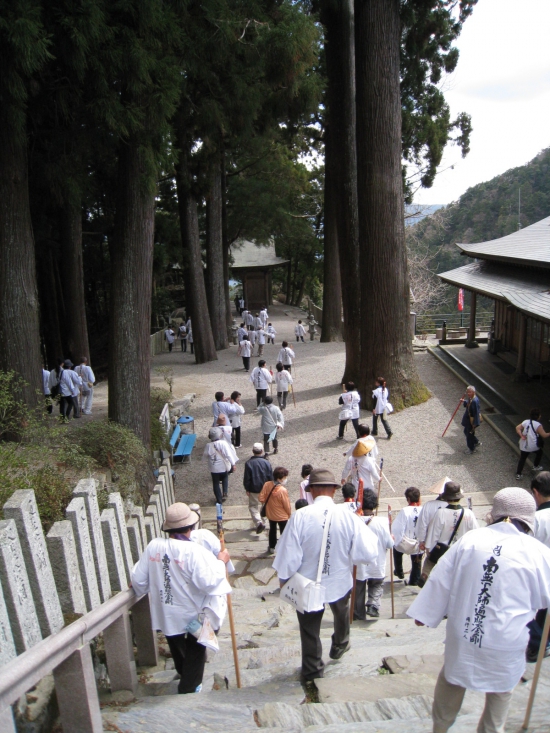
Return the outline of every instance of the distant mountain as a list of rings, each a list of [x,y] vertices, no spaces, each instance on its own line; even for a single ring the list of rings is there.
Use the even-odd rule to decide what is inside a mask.
[[[410,204],[405,206],[405,226],[413,226],[426,217],[431,215],[444,206],[440,204],[430,205],[422,205]]]
[[[409,247],[413,249],[419,248],[432,254],[431,267],[438,273],[471,261],[459,253],[456,243],[476,243],[504,236],[518,230],[518,220],[523,228],[550,215],[550,148],[546,148],[525,166],[511,169],[487,182],[469,188],[458,201],[440,208],[434,213],[423,218],[406,230]],[[517,213],[520,188],[521,192],[521,214]]]

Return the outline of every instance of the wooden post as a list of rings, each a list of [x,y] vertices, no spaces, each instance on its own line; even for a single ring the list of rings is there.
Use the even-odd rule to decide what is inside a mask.
[[[470,319],[468,335],[467,340],[465,346],[468,348],[475,348],[480,347],[476,339],[476,304],[477,300],[475,291],[471,291],[470,312]]]
[[[527,380],[527,376],[525,372],[526,352],[527,326],[527,317],[520,313],[520,321],[519,344],[516,370],[515,372],[513,381],[518,382],[523,382]],[[513,317],[513,312],[511,317]]]
[[[547,611],[540,644],[537,660],[528,702],[525,718],[523,723],[522,730],[527,731],[529,726],[529,723],[533,705],[542,663],[545,654],[550,628],[550,611]]]

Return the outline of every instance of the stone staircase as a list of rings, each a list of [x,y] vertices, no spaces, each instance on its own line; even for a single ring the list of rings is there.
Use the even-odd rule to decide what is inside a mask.
[[[351,649],[340,661],[328,660],[332,622],[331,610],[326,611],[321,632],[326,664],[324,679],[318,681],[318,703],[308,699],[300,682],[300,646],[297,620],[292,609],[280,601],[278,582],[271,568],[272,558],[266,557],[267,539],[252,532],[247,507],[231,506],[225,512],[226,540],[238,573],[232,577],[234,614],[238,641],[242,688],[237,690],[228,622],[220,633],[220,652],[209,656],[201,694],[177,695],[177,682],[172,660],[165,657],[158,668],[142,669],[138,696],[105,695],[103,699],[104,729],[127,733],[165,733],[184,729],[230,733],[251,733],[259,728],[279,729],[292,733],[366,733],[388,731],[396,733],[424,733],[432,730],[430,713],[435,681],[442,663],[444,623],[437,629],[417,628],[404,613],[419,589],[395,582],[395,619],[391,619],[390,586],[386,582],[380,620],[352,623]],[[550,733],[546,708],[550,690],[550,660],[545,660],[530,731]],[[474,732],[485,701],[482,694],[467,692],[461,715],[451,731],[458,733]],[[508,731],[519,731],[531,683],[527,680],[515,689]],[[204,510],[203,525],[211,528],[215,513]],[[481,513],[487,510],[479,495],[474,505]],[[529,665],[525,678],[532,676],[533,665]]]

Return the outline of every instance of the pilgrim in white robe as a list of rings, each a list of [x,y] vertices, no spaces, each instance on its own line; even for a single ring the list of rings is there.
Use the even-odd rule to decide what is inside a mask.
[[[420,543],[425,542],[428,528],[428,526],[438,510],[448,505],[448,501],[442,501],[438,499],[428,501],[422,506],[417,525],[417,537]]]
[[[425,542],[426,548],[429,552],[439,542],[448,544],[453,532],[462,512],[462,508],[452,509],[445,507],[436,512],[428,528]],[[480,527],[472,511],[468,508],[464,508],[464,513],[458,529],[453,539],[453,543],[457,541],[469,531]]]
[[[364,455],[357,457],[349,455],[344,466],[342,473],[342,480],[350,479],[357,490],[360,478],[363,482],[364,489],[373,489],[380,479],[378,468],[372,451]]]
[[[435,629],[447,615],[444,663],[444,677],[450,683],[475,691],[503,693],[511,691],[520,680],[525,668],[525,651],[529,636],[527,626],[538,609],[550,607],[550,550],[534,538],[520,532],[511,523],[502,522],[468,532],[444,554],[432,572],[425,586],[407,611],[407,615]]]

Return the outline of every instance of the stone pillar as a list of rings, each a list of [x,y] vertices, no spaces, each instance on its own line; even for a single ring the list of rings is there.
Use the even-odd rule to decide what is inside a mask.
[[[131,573],[133,566],[133,561],[126,527],[125,512],[121,496],[119,492],[114,492],[109,494],[108,499],[108,506],[114,510],[119,537],[126,573],[128,583],[130,583]]]
[[[164,521],[164,513],[161,502],[160,495],[153,492],[150,497],[149,503],[149,507],[154,507],[156,511],[157,523],[157,536],[160,536],[161,528]]]
[[[83,497],[74,497],[66,509],[66,516],[71,522],[77,551],[77,555],[86,603],[88,612],[101,604],[101,599],[96,575],[94,555],[91,542],[85,504]]]
[[[88,522],[89,533],[92,544],[92,549],[94,557],[94,562],[99,589],[102,603],[111,598],[111,590],[100,519],[100,514],[97,496],[97,481],[94,479],[84,479],[79,481],[73,492],[73,496],[82,498],[85,503]]]
[[[528,380],[528,376],[525,372],[526,354],[527,326],[527,317],[520,313],[520,322],[519,345],[516,370],[514,376],[513,381],[518,382],[523,382]],[[513,312],[511,317],[514,317]]]
[[[159,469],[159,475],[165,475],[166,485],[168,489],[169,505],[175,502],[175,488],[173,482],[172,475],[172,471],[170,461],[167,457],[163,462]]]
[[[107,560],[111,588],[115,591],[121,591],[127,589],[128,583],[122,550],[120,542],[115,513],[114,508],[103,509],[101,516],[101,526],[103,534],[103,538]]]
[[[467,340],[465,346],[468,348],[476,348],[480,346],[476,339],[476,316],[477,294],[473,291],[471,292],[470,309],[470,318],[468,334]]]
[[[17,733],[15,722],[13,716],[12,707],[8,707],[1,711],[0,712],[0,730],[3,733]]]
[[[156,631],[153,630],[152,625],[149,596],[146,594],[132,607],[131,611],[132,623],[137,649],[137,658],[139,666],[158,666],[158,648]]]
[[[156,503],[150,503],[146,509],[145,516],[151,518],[153,525],[153,536],[156,537],[160,536],[159,520],[158,516],[157,507]]]
[[[168,495],[168,491],[165,484],[165,480],[159,480],[155,486],[153,490],[153,495],[158,496],[158,508],[159,518],[162,522],[166,514],[166,510],[169,506]]]
[[[35,607],[43,638],[60,630],[64,625],[64,620],[51,567],[34,492],[30,490],[17,490],[4,505],[3,510],[5,519],[13,519],[17,528]]]
[[[104,630],[103,634],[111,691],[128,690],[135,694],[137,690],[137,681],[136,666],[133,654],[133,648],[128,611],[125,612]]]
[[[133,562],[137,563],[144,549],[141,540],[141,535],[138,523],[136,518],[131,518],[126,524],[129,541]]]
[[[156,534],[154,522],[152,516],[148,515],[144,519],[144,524],[146,533],[147,543],[148,544],[157,536]]]
[[[17,655],[13,636],[11,628],[7,609],[3,593],[0,593],[0,668]],[[0,723],[0,731],[3,730],[1,723]],[[0,720],[2,720],[1,715],[0,716]]]
[[[70,614],[85,614],[87,609],[79,566],[77,549],[74,537],[72,524],[68,519],[54,523],[46,537],[47,546],[58,595],[63,613]]]
[[[40,641],[42,637],[22,551],[14,519],[0,521],[0,578],[4,597],[17,654],[22,653]]]
[[[148,543],[147,537],[145,529],[144,517],[144,513],[142,507],[136,507],[134,506],[130,513],[131,517],[136,519],[139,529],[141,536],[142,547],[146,547]]]
[[[103,733],[103,725],[94,673],[92,658],[89,646],[87,644],[74,652],[54,670],[54,680],[63,733]]]

